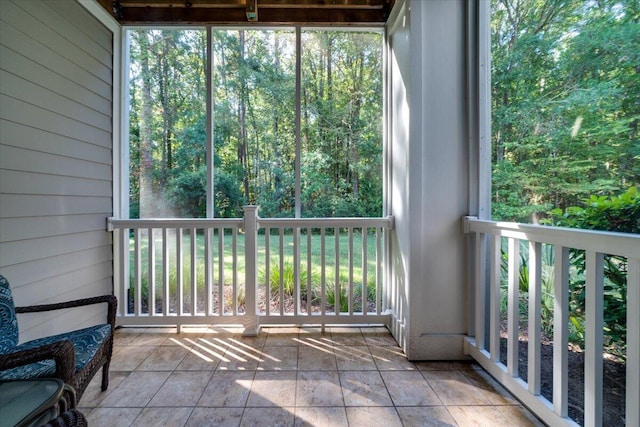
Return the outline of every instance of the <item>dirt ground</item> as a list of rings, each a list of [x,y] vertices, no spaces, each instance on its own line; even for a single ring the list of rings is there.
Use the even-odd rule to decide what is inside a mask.
[[[625,426],[625,407],[626,373],[625,364],[614,358],[605,357],[603,363],[603,396],[604,400],[603,421],[603,426]],[[576,349],[570,349],[568,356],[568,406],[569,416],[579,424],[584,426],[584,352]],[[544,342],[541,346],[541,389],[542,395],[552,402],[553,394],[553,344]],[[521,339],[519,345],[519,375],[523,380],[527,381],[527,368],[528,352],[526,339]],[[501,358],[503,363],[506,363],[506,340],[502,340]]]

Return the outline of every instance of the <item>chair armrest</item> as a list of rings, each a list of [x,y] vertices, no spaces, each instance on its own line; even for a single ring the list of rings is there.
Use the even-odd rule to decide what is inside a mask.
[[[4,354],[0,354],[0,370],[6,370],[26,365],[40,361],[52,359],[55,361],[56,369],[56,377],[67,383],[71,383],[75,373],[75,353],[73,344],[68,340],[62,340],[53,343],[34,348]]]
[[[16,313],[28,313],[39,312],[63,309],[91,305],[101,303],[107,303],[108,305],[107,321],[111,326],[114,331],[117,305],[117,298],[113,295],[104,295],[100,296],[87,298],[57,303],[37,305],[31,306],[15,307]]]

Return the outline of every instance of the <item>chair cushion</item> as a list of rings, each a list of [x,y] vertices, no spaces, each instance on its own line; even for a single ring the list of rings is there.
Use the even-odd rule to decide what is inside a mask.
[[[103,342],[111,335],[111,326],[107,324],[89,327],[79,330],[48,337],[41,338],[21,344],[13,348],[13,351],[19,351],[31,349],[65,339],[71,341],[74,346],[75,352],[75,367],[77,372],[84,368],[93,358]],[[55,376],[55,362],[52,360],[45,360],[11,369],[0,372],[0,380],[20,379]]]
[[[14,303],[8,281],[0,274],[0,354],[10,352],[17,345],[19,338],[18,326]]]

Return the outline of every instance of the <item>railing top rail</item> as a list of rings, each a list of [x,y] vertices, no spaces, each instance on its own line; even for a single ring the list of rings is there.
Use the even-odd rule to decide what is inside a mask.
[[[127,228],[133,229],[152,228],[214,228],[218,227],[231,228],[241,228],[244,223],[242,218],[162,218],[125,219],[107,218],[107,230]],[[270,218],[266,219],[258,218],[258,228],[328,228],[339,227],[343,228],[382,227],[389,229],[394,229],[394,218],[390,216],[384,218],[349,218],[345,217],[337,218]]]
[[[340,217],[342,218],[279,218],[259,219],[259,227],[264,228],[297,227],[306,228],[318,228],[322,227],[326,228],[341,227],[347,228],[352,227],[358,228],[363,227],[382,227],[390,229],[394,228],[394,222],[393,217],[379,218],[362,217],[356,218]]]
[[[640,235],[633,234],[568,228],[527,224],[481,220],[474,217],[464,217],[464,232],[478,232],[536,242],[560,245],[566,247],[585,250],[591,250],[611,255],[616,255],[636,258],[640,258]]]
[[[213,218],[158,218],[136,219],[125,219],[107,218],[107,226],[109,230],[125,228],[139,229],[142,228],[215,228],[219,227],[228,228],[240,228],[243,224],[243,219]]]

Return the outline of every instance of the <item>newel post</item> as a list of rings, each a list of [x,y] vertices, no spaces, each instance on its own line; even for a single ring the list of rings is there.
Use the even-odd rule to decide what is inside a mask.
[[[258,206],[249,205],[243,206],[244,216],[245,248],[245,309],[244,336],[257,336],[259,331],[258,319],[256,315],[256,299],[257,277],[257,258]]]

